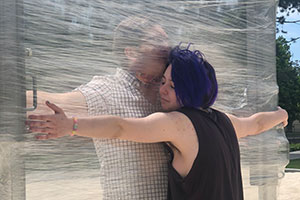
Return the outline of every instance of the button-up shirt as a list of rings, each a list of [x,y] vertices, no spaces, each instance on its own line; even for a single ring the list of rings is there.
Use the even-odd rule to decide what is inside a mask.
[[[167,165],[168,157],[165,149],[162,143],[149,144],[132,142],[116,139],[98,139],[94,138],[93,140],[100,164],[100,181],[104,200],[115,200],[119,199],[126,200],[165,200],[167,197]],[[96,76],[88,83],[79,87],[79,91],[85,96],[88,108],[88,113],[93,116],[109,114],[128,118],[132,117],[136,118],[140,117],[144,117],[158,110],[159,104],[153,105],[144,97],[139,89],[141,83],[131,74],[127,71],[118,68],[116,74],[108,76]]]

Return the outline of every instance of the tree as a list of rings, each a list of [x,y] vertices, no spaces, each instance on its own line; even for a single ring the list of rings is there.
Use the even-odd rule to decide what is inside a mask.
[[[287,40],[281,36],[276,40],[276,59],[277,77],[277,81],[279,88],[279,105],[285,109],[286,109],[289,115],[289,121],[288,119],[289,124],[287,128],[288,131],[292,131],[292,123],[296,120],[300,119],[300,87],[299,64],[291,61],[291,57],[290,46]]]
[[[277,27],[276,29],[277,33],[281,32],[285,34],[288,32],[284,30],[283,29],[282,27],[280,31],[279,25],[283,25],[289,23],[299,24],[300,26],[300,20],[296,20],[290,21],[286,20],[286,16],[289,16],[291,13],[298,12],[300,13],[300,1],[298,0],[280,0],[279,3],[278,8],[279,6],[279,13],[277,13],[276,21],[277,23]],[[300,34],[299,37],[291,38],[291,40],[287,42],[294,42],[299,39],[300,39]],[[285,13],[285,15],[282,14]]]
[[[296,11],[300,12],[300,1],[298,0],[279,0],[279,2],[278,6],[282,9],[283,9],[287,11],[298,10]]]

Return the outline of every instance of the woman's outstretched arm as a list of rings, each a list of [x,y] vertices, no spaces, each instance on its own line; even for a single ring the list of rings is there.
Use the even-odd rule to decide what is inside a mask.
[[[109,115],[93,117],[78,118],[77,123],[78,127],[75,135],[94,138],[115,138],[138,142],[143,142],[147,143],[168,141],[169,142],[177,143],[180,131],[190,125],[188,122],[185,126],[184,121],[186,117],[177,112],[173,112],[169,113],[155,113],[144,118],[123,118],[116,116],[111,116]],[[56,114],[48,115],[33,115],[29,116],[30,121],[27,122],[32,132],[46,133],[43,135],[37,136],[37,139],[50,139],[62,137],[71,134],[73,129],[74,123],[73,119],[66,116],[63,110],[54,104],[46,102],[46,105],[53,110]]]
[[[288,116],[287,112],[283,109],[279,107],[277,111],[263,112],[256,113],[249,117],[238,117],[228,114],[227,115],[230,119],[235,129],[238,138],[245,137],[251,135],[256,135],[265,131],[272,128],[273,127],[282,123],[284,127],[287,125]]]

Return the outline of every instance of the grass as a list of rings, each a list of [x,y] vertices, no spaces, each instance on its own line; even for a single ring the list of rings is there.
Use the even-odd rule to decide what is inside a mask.
[[[300,143],[291,143],[290,146],[290,152],[295,151],[299,151],[300,149]]]
[[[295,159],[297,160],[290,160],[290,161],[286,168],[289,168],[300,169],[300,159]]]

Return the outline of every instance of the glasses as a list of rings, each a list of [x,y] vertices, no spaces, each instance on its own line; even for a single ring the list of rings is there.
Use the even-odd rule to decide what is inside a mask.
[[[147,73],[136,72],[136,78],[140,81],[145,84],[159,84],[161,81],[162,76],[161,78],[161,76],[157,76],[146,74]]]

